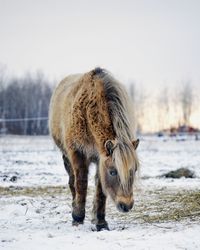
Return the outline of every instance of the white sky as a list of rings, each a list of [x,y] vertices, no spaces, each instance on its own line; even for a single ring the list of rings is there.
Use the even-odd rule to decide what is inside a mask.
[[[190,79],[196,84],[200,83],[200,0],[195,0],[118,0],[62,0],[0,0],[0,63],[5,64],[12,74],[22,74],[27,71],[43,70],[47,76],[59,79],[66,75],[71,73],[88,71],[96,66],[101,66],[106,68],[126,82],[133,80],[148,87],[157,86],[161,84],[175,84],[186,79]]]

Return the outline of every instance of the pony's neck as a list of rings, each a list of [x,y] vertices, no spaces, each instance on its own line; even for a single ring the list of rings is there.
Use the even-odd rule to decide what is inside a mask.
[[[97,104],[97,108],[92,110],[91,111],[89,115],[89,124],[91,131],[92,134],[99,150],[103,153],[105,151],[105,147],[104,146],[106,141],[109,140],[113,140],[115,139],[115,135],[112,124],[110,120],[110,118],[107,112],[99,112],[99,109]]]
[[[89,96],[89,101],[87,107],[87,112],[88,124],[91,132],[93,136],[99,150],[103,153],[105,150],[104,145],[107,140],[114,140],[116,135],[115,134],[108,110],[108,105],[105,96],[102,80],[97,78],[95,81],[90,81],[91,85],[91,89],[96,91],[90,91]]]

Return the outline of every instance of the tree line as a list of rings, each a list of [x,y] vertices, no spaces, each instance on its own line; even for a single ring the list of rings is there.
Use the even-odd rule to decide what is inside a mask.
[[[132,99],[135,110],[135,115],[137,126],[138,132],[148,132],[163,131],[183,127],[192,127],[196,129],[200,129],[200,108],[199,104],[200,100],[200,94],[199,87],[194,85],[191,80],[183,80],[179,84],[167,86],[162,84],[158,86],[157,90],[151,91],[150,92],[141,86],[138,86],[136,83],[132,82],[129,85],[129,92]]]
[[[8,79],[2,74],[0,77],[0,133],[3,134],[36,135],[44,135],[48,134],[48,111],[50,99],[52,92],[52,85],[45,77],[42,73],[38,73],[34,75],[28,74],[22,77],[15,77]]]
[[[48,128],[48,112],[50,99],[54,88],[54,84],[48,80],[42,73],[32,74],[27,74],[21,77],[15,77],[9,78],[0,70],[0,134],[38,135],[46,135],[49,133]],[[145,89],[133,82],[130,83],[127,89],[132,99],[135,112],[135,122],[137,130],[140,133],[146,132],[161,131],[175,127],[183,126],[193,126],[199,128],[200,126],[200,121],[199,117],[200,111],[199,105],[200,97],[198,89],[194,87],[190,81],[186,81],[173,87],[165,86],[161,85],[156,94],[154,92],[148,93]]]

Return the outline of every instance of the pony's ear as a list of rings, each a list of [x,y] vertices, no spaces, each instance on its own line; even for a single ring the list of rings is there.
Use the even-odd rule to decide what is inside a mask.
[[[111,140],[107,140],[105,143],[105,147],[107,156],[108,156],[112,155],[114,148],[114,144]]]
[[[139,144],[139,139],[135,140],[133,140],[132,143],[134,147],[135,151],[136,150]]]

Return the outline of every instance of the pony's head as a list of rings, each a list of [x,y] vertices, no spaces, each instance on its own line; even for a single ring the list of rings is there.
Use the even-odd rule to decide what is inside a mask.
[[[109,195],[116,205],[119,211],[128,212],[133,206],[134,201],[133,196],[133,185],[135,174],[139,165],[138,159],[135,151],[139,143],[139,140],[135,140],[132,142],[125,142],[113,140],[108,140],[105,144],[105,153],[107,154],[100,158],[100,176],[103,190],[106,195]]]

